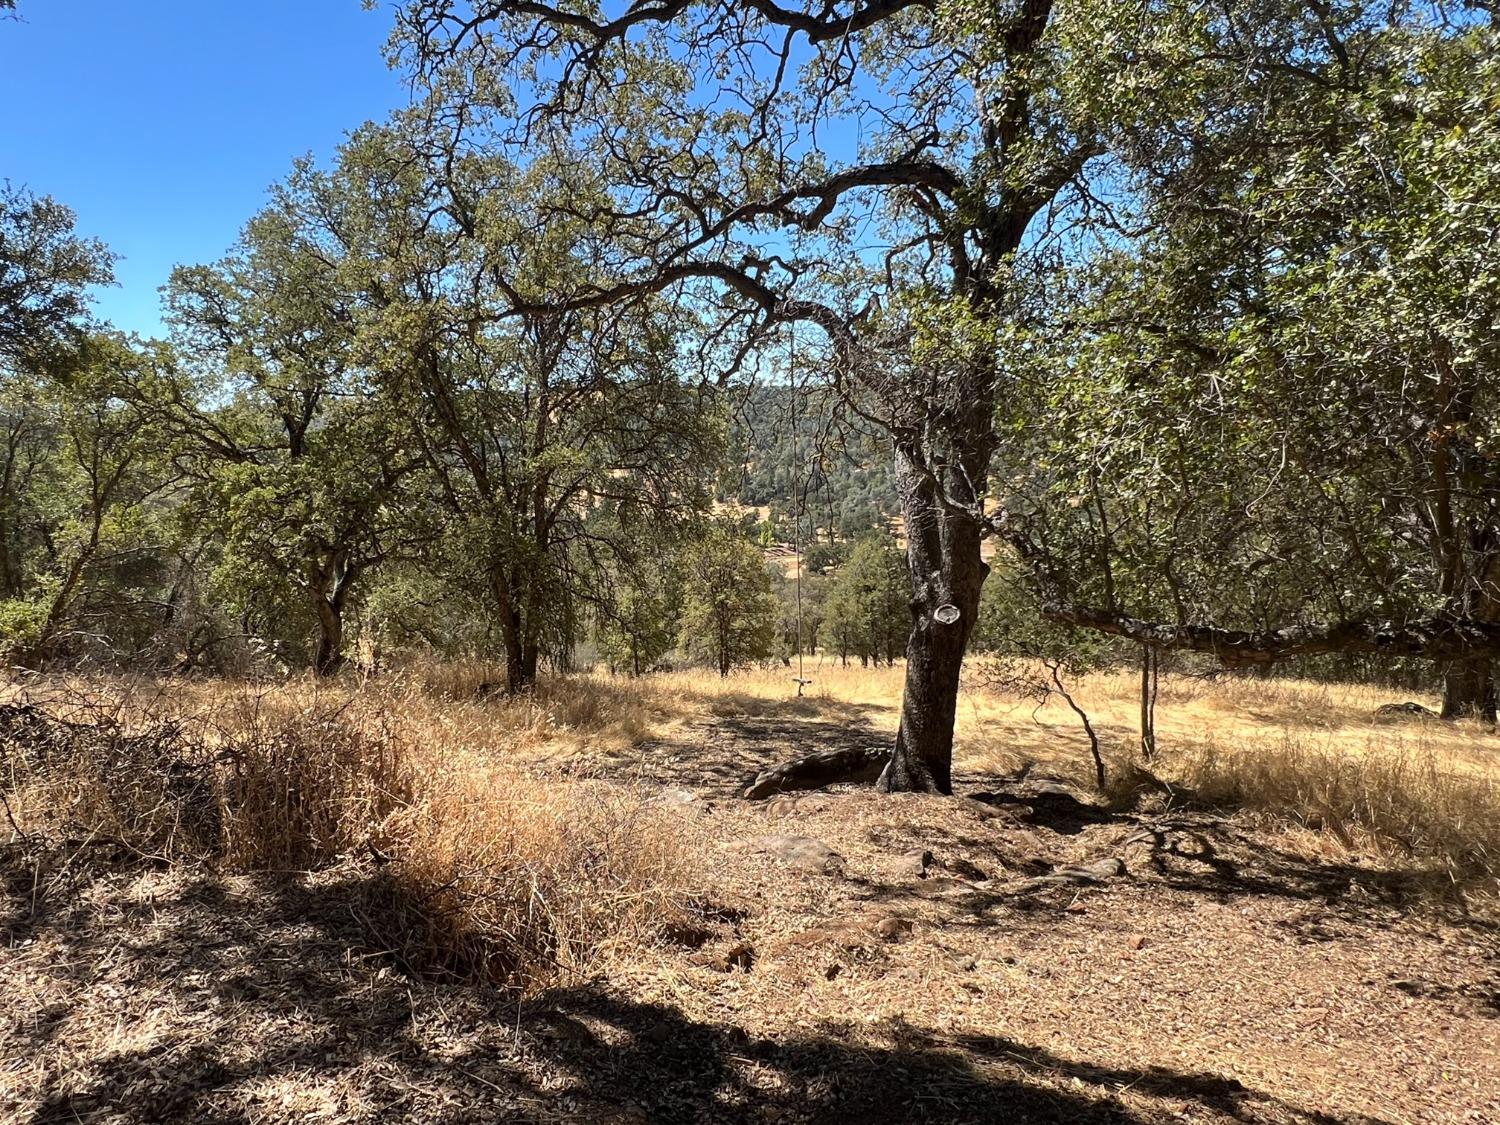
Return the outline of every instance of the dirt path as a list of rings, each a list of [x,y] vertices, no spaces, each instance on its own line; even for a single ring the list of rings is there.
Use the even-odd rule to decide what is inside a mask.
[[[1235,819],[1175,812],[1110,817],[1046,782],[964,777],[960,802],[848,792],[747,804],[730,796],[758,768],[804,749],[877,744],[885,736],[853,712],[826,720],[787,713],[713,719],[596,770],[662,793],[705,865],[700,916],[662,945],[521,1007],[462,986],[411,982],[365,943],[359,868],[292,880],[192,879],[176,873],[111,874],[24,924],[25,885],[10,885],[10,938],[0,950],[0,1120],[23,1122],[128,1121],[1030,1122],[1359,1123],[1500,1122],[1500,935],[1483,920],[1411,916],[1400,872],[1302,858]],[[816,840],[833,854],[786,845],[787,837]]]

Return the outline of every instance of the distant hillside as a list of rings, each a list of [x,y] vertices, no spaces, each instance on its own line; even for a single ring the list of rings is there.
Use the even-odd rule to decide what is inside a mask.
[[[900,512],[894,488],[890,442],[840,412],[832,395],[824,389],[799,392],[784,386],[760,386],[749,390],[737,405],[732,433],[733,463],[739,465],[739,473],[729,472],[721,486],[721,498],[751,508],[768,508],[778,539],[790,538],[792,516],[801,508],[806,513],[802,528],[804,538],[851,539],[871,529],[886,526]]]

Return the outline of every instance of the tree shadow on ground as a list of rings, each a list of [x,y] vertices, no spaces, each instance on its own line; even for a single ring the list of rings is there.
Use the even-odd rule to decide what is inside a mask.
[[[763,769],[815,751],[853,749],[889,745],[895,735],[870,726],[867,708],[851,704],[805,701],[816,711],[805,712],[797,708],[798,700],[774,701],[776,707],[756,713],[724,712],[705,725],[692,727],[674,738],[653,740],[640,744],[629,759],[621,758],[614,770],[661,783],[700,789],[710,795],[735,796]]]
[[[893,807],[893,815],[866,834],[886,854],[902,856],[930,849],[937,860],[927,879],[906,874],[894,880],[862,872],[847,876],[860,900],[897,908],[922,904],[939,916],[968,925],[1008,925],[1020,914],[1060,912],[1080,898],[1128,886],[1143,894],[1175,893],[1218,903],[1260,900],[1306,905],[1310,911],[1297,939],[1324,941],[1334,925],[1389,925],[1415,913],[1489,939],[1500,939],[1500,923],[1489,909],[1471,913],[1463,896],[1415,860],[1410,866],[1372,865],[1305,854],[1279,844],[1276,834],[1256,831],[1224,811],[1179,806],[1155,812],[1113,811],[1064,792],[1049,779],[988,778],[986,789],[959,793],[997,811],[993,819],[954,817],[951,823],[918,822]],[[1090,875],[1089,866],[1102,866],[1103,874]]]
[[[333,881],[201,879],[145,901],[118,887],[110,908],[84,927],[76,915],[65,937],[75,993],[66,1016],[51,1004],[8,1038],[27,1060],[50,1059],[20,1102],[0,1103],[9,1118],[38,1125],[86,1120],[238,1123],[299,1120],[732,1123],[769,1121],[899,1123],[1016,1122],[1143,1125],[1184,1112],[1204,1122],[1351,1124],[1244,1087],[1230,1076],[1165,1070],[1121,1071],[997,1036],[950,1035],[897,1022],[860,1036],[847,1027],[799,1027],[774,1037],[692,1020],[675,1006],[630,999],[596,981],[556,989],[529,1003],[473,986],[425,983],[391,970],[391,959],[369,948],[360,919],[372,900],[366,874],[352,872]],[[114,1029],[97,1027],[105,995],[125,998]]]

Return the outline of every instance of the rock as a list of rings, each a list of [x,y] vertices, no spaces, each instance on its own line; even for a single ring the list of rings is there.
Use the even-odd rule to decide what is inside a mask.
[[[912,878],[923,879],[927,878],[928,867],[934,862],[933,854],[927,849],[918,849],[909,853],[902,858],[900,865],[901,874]]]
[[[912,933],[913,927],[911,920],[895,916],[887,916],[877,921],[873,927],[873,933],[883,941],[896,943]]]
[[[838,874],[843,871],[845,859],[821,841],[811,837],[785,834],[769,834],[746,841],[744,845],[746,850],[768,854],[780,862],[797,869],[817,874]]]
[[[1147,937],[1142,934],[1133,934],[1127,940],[1127,944],[1131,950],[1141,950],[1147,943]]]
[[[702,806],[703,802],[702,797],[693,791],[680,787],[664,787],[655,798],[655,803],[669,807]]]

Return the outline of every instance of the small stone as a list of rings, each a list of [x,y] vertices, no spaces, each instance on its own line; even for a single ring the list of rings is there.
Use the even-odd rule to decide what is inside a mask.
[[[921,879],[927,878],[928,869],[934,862],[933,854],[929,850],[919,849],[906,854],[901,861],[901,873],[910,877]]]
[[[1127,940],[1127,944],[1131,950],[1141,950],[1147,943],[1147,937],[1142,934],[1132,934]]]
[[[772,834],[755,838],[744,843],[745,850],[763,852],[792,867],[812,873],[825,874],[837,874],[843,870],[845,859],[821,841],[810,837],[791,835]]]

